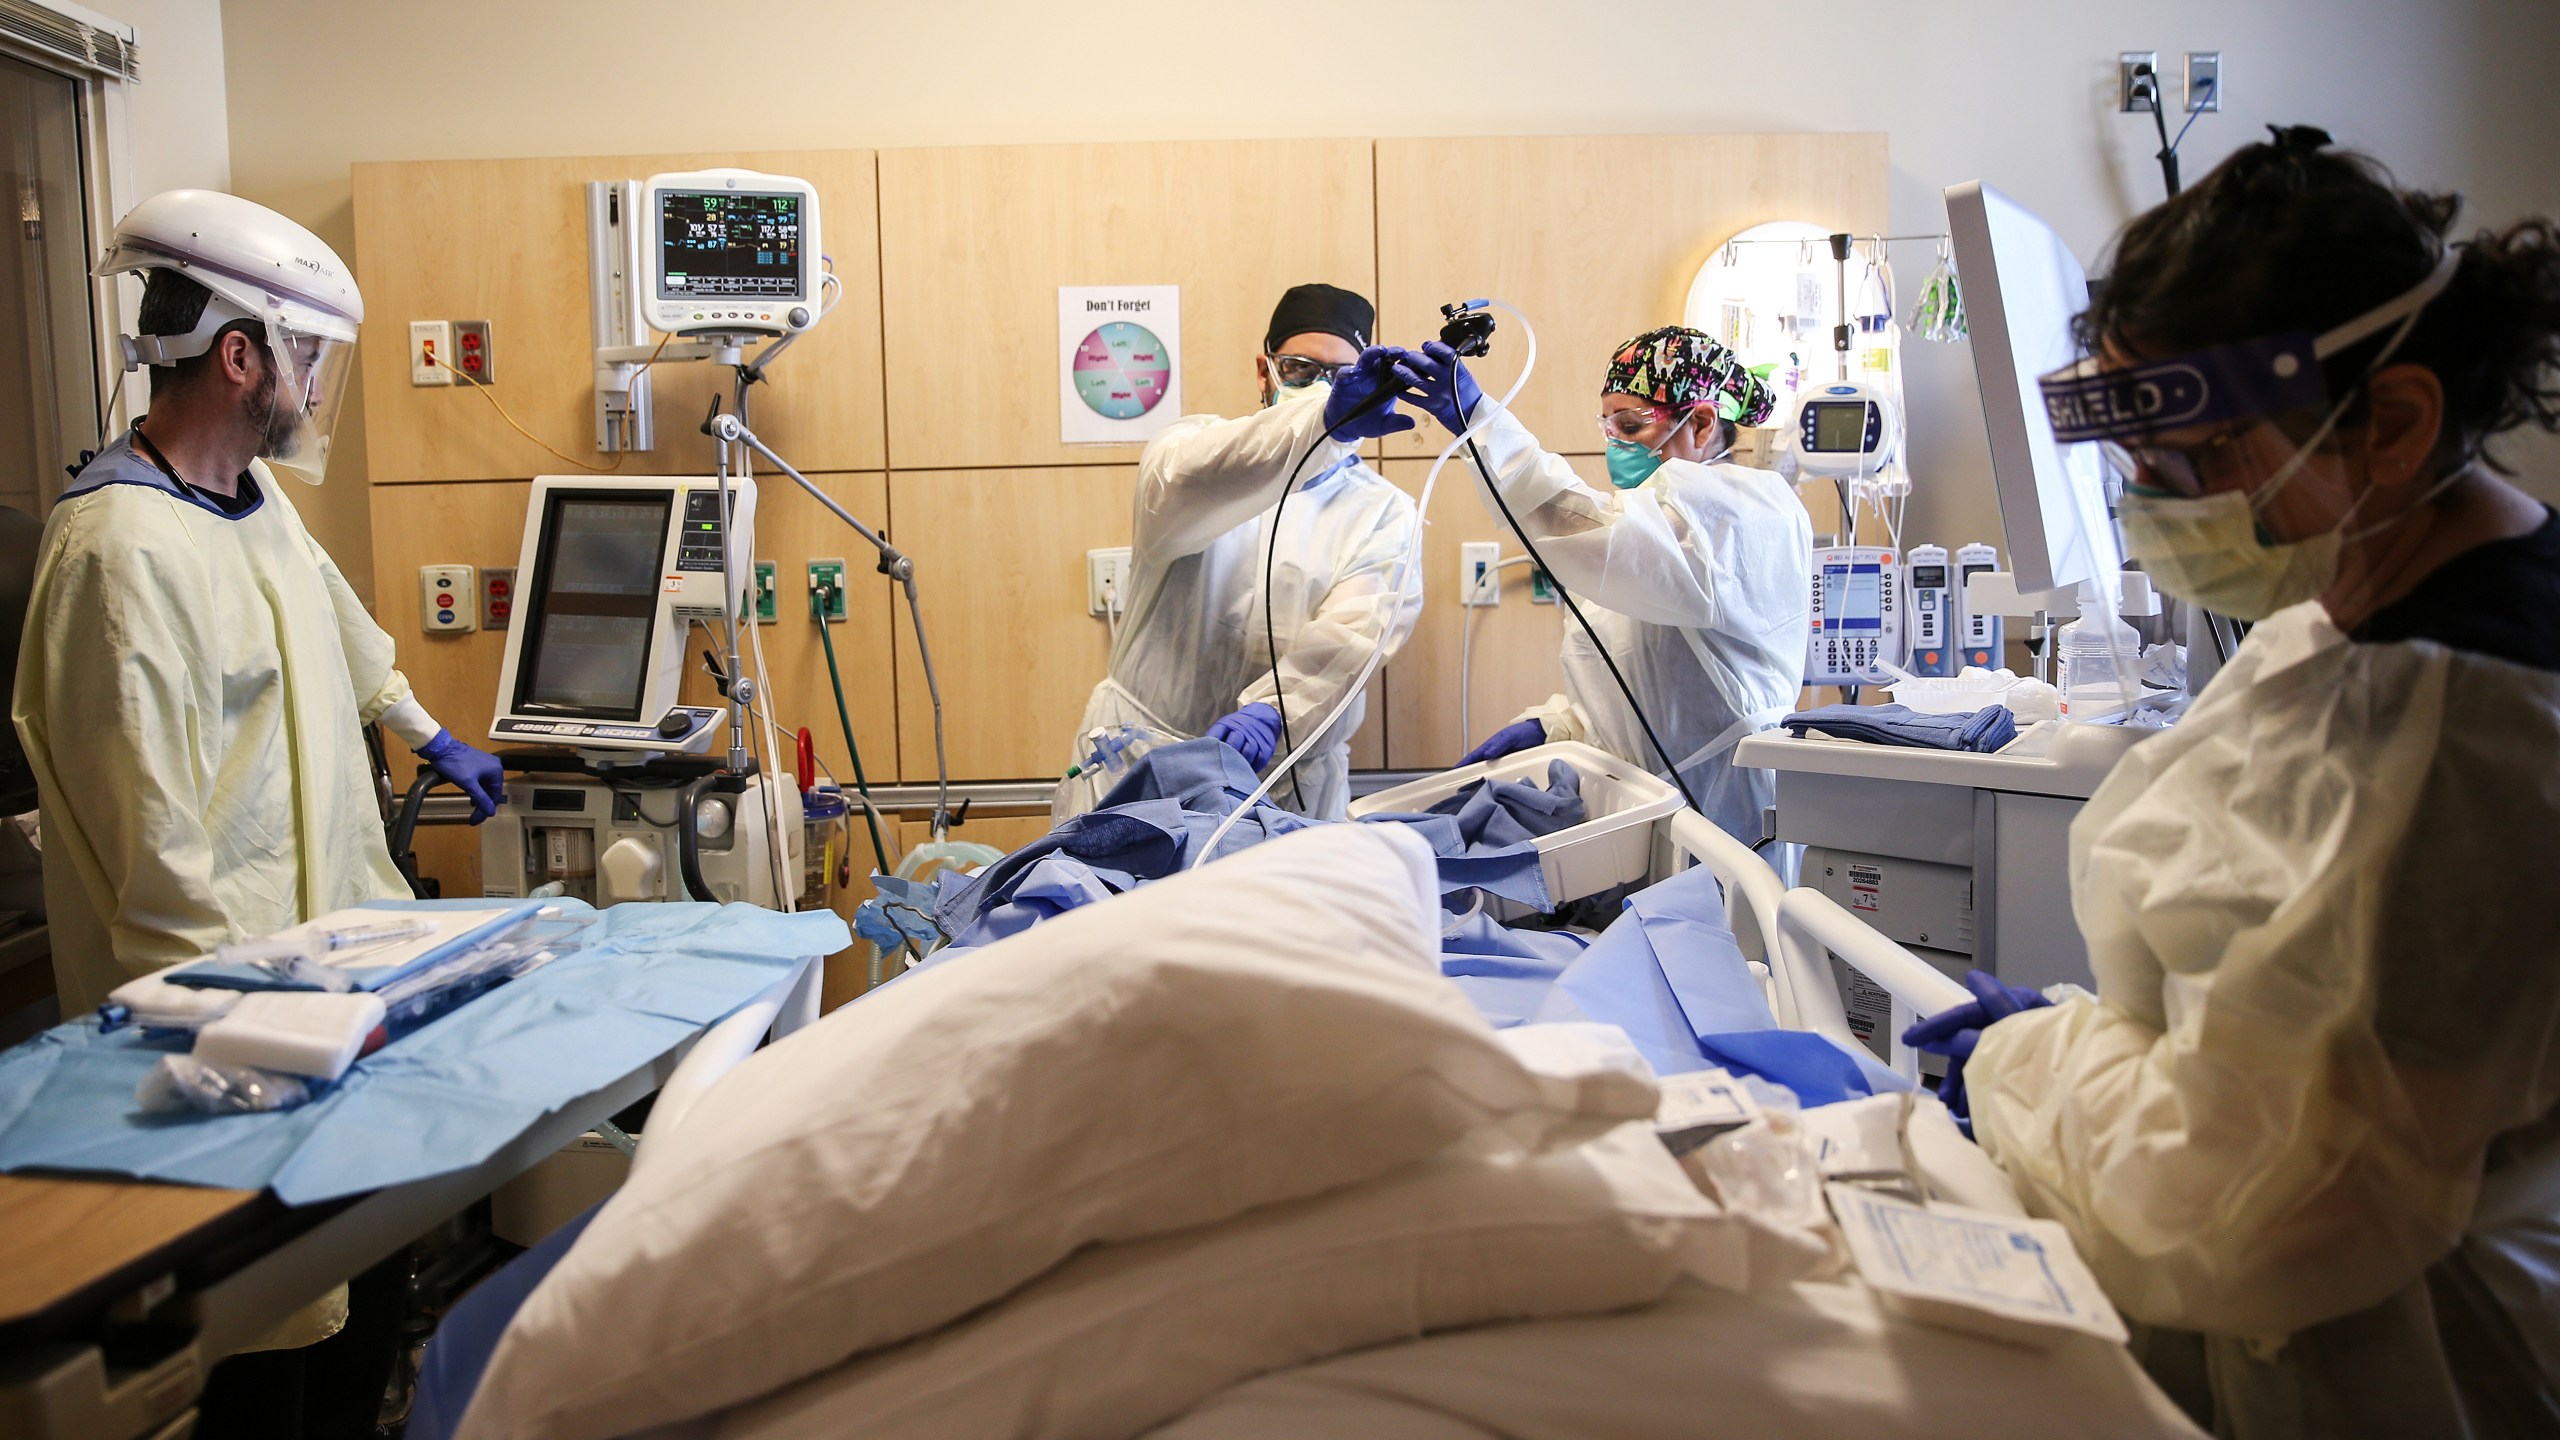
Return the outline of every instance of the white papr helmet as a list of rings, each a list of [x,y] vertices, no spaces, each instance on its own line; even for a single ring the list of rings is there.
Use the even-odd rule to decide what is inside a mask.
[[[320,484],[352,359],[363,299],[347,267],[330,246],[304,227],[261,205],[218,191],[182,189],[156,195],[138,205],[119,223],[96,275],[171,269],[206,287],[212,297],[197,325],[185,335],[121,337],[126,369],[169,365],[207,352],[221,327],[242,320],[262,323],[278,376],[277,405],[295,407],[290,430],[265,458],[311,484]]]

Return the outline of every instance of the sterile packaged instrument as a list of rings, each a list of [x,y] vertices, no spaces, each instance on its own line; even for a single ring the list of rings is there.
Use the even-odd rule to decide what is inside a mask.
[[[1884,682],[1892,677],[1885,666],[1903,651],[1904,588],[1896,551],[1886,547],[1817,548],[1813,553],[1812,617],[1805,681],[1808,685],[1860,685]]]
[[[310,1099],[310,1088],[300,1079],[252,1067],[214,1063],[190,1054],[165,1055],[138,1083],[134,1100],[144,1114],[194,1113],[211,1115],[240,1114],[293,1109]]]
[[[1922,1205],[1855,1184],[1833,1183],[1825,1187],[1831,1209],[1858,1270],[1886,1308],[1918,1321],[2036,1348],[2049,1348],[2074,1331],[2121,1344],[2129,1339],[2127,1329],[2059,1223],[1941,1204]]]

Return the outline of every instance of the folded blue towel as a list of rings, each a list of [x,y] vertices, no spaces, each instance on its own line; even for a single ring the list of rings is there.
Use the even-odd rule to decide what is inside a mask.
[[[1971,713],[1921,714],[1897,703],[1877,706],[1831,705],[1789,715],[1781,724],[1800,738],[1813,729],[1832,737],[1886,745],[1979,753],[1995,753],[2017,737],[2016,718],[2006,706],[1994,705]]]

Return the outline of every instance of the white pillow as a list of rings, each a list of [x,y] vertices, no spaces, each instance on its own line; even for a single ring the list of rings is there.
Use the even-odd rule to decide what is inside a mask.
[[[1253,1375],[1362,1347],[1489,1321],[1592,1313],[1653,1302],[1671,1287],[1688,1246],[1720,1227],[1716,1207],[1695,1189],[1646,1124],[1624,1126],[1584,1147],[1527,1159],[1444,1156],[1338,1192],[1251,1212],[1205,1228],[1088,1250],[985,1312],[907,1345],[861,1358],[688,1431],[728,1440],[974,1440],[1063,1440],[1134,1435]]]
[[[676,1133],[650,1137],[629,1180],[513,1320],[459,1429],[464,1440],[598,1440],[724,1408],[942,1324],[1020,1287],[1088,1243],[1137,1239],[1355,1183],[1424,1158],[1489,1127],[1521,1147],[1588,1132],[1587,1096],[1625,1094],[1530,1072],[1437,969],[1438,895],[1428,846],[1401,827],[1319,826],[1053,920],[953,964],[921,970],[753,1057],[705,1096]]]

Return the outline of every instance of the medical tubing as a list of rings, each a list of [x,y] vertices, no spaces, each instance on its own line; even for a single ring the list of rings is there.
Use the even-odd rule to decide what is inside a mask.
[[[788,861],[788,846],[779,813],[780,786],[771,778],[778,773],[779,737],[767,691],[770,673],[761,642],[761,629],[751,622],[746,626],[756,663],[755,687],[751,695],[751,713],[761,724],[762,745],[757,748],[759,798],[765,821],[769,877],[774,887],[774,909],[784,913],[797,912],[800,887]],[[733,645],[738,611],[742,609],[747,595],[736,585],[730,565],[731,546],[723,543],[724,613],[729,615]],[[752,454],[741,453],[739,471],[742,477],[753,478]],[[747,381],[741,380],[739,401],[742,411],[745,405]],[[729,534],[724,522],[724,542]]]
[[[687,785],[679,792],[677,818],[679,873],[689,895],[697,901],[713,902],[715,898],[701,870],[697,826],[699,799],[712,782],[712,777],[704,776]]]
[[[849,712],[842,687],[837,658],[832,646],[830,613],[836,589],[830,585],[820,591],[819,623],[832,691],[851,760],[856,789],[863,802],[866,823],[879,869],[886,873],[892,868],[887,859],[875,807],[871,802],[866,777],[849,719]]]
[[[757,752],[759,796],[766,823],[769,877],[775,888],[775,909],[783,913],[797,912],[800,891],[799,876],[788,863],[788,845],[778,806],[782,788],[773,777],[779,774],[779,739],[771,705],[759,703],[751,712],[762,722],[760,732],[763,741]],[[750,623],[749,629],[757,665],[757,700],[762,701],[767,671],[760,630]]]
[[[1398,391],[1389,388],[1380,390],[1356,406],[1339,421],[1330,423],[1294,463],[1269,521],[1270,533],[1266,549],[1262,585],[1267,651],[1274,694],[1274,708],[1280,719],[1283,755],[1296,753],[1280,673],[1280,653],[1277,646],[1272,587],[1282,520],[1289,497],[1297,487],[1299,475],[1317,450],[1344,424],[1397,397]],[[1290,773],[1293,796],[1303,809],[1305,802],[1292,763]]]
[[[1383,634],[1356,677],[1342,692],[1325,724],[1316,727],[1309,739],[1289,754],[1219,825],[1186,864],[1186,870],[1204,864],[1237,821],[1265,798],[1278,774],[1299,764],[1343,710],[1364,694],[1367,686],[1393,646],[1393,633]],[[1478,418],[1439,452],[1421,490],[1417,506],[1417,526],[1387,592],[1392,596],[1402,596],[1425,546],[1423,522],[1440,473],[1460,446],[1469,441],[1486,420]],[[1534,373],[1538,350],[1534,328],[1522,312],[1504,302],[1490,301],[1519,319],[1528,340],[1522,371],[1502,399],[1505,409]]]
[[[913,560],[870,529],[740,423],[735,436],[789,477],[880,553],[879,572],[899,581],[905,593],[932,704],[937,768],[937,802],[932,824],[932,837],[938,841],[947,834],[949,811],[949,775],[944,735],[944,711],[930,649],[919,610]]]
[[[1550,585],[1591,642],[1656,754],[1661,760],[1670,779],[1691,809],[1705,814],[1680,772],[1677,764],[1659,738],[1651,722],[1613,658],[1564,583],[1552,567],[1548,566],[1501,494],[1490,469],[1470,437],[1466,443],[1469,454],[1505,522],[1527,550],[1531,561],[1548,574]]]

